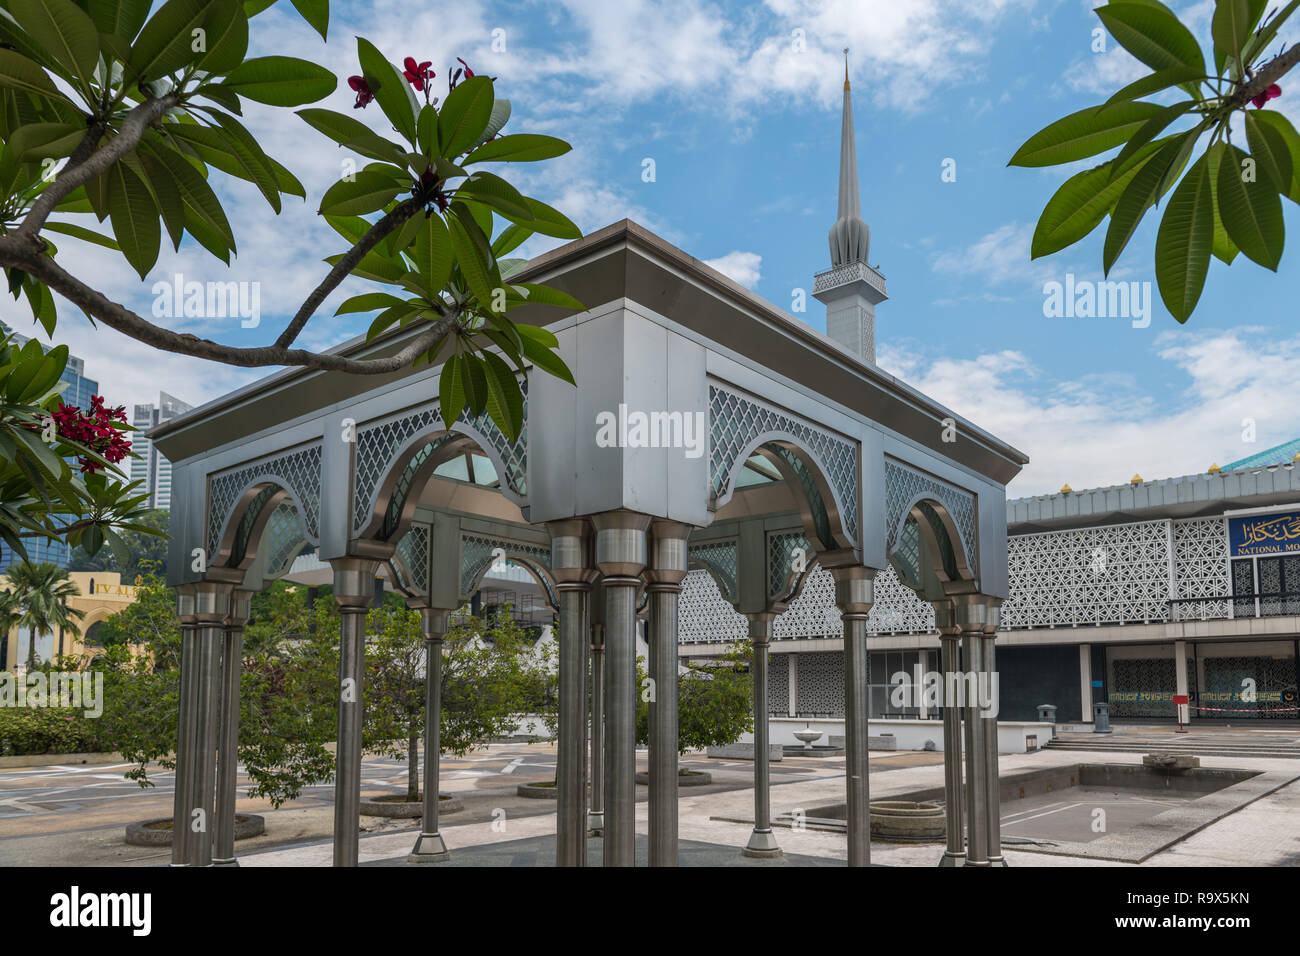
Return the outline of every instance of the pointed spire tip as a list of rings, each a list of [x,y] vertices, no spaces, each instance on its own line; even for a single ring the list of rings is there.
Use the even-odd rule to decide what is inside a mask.
[[[845,58],[845,67],[844,90],[849,92],[850,86],[848,67],[848,60],[849,48],[845,47],[843,51]]]

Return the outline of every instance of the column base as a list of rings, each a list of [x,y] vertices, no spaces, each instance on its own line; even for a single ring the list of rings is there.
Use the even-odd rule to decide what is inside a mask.
[[[783,852],[777,843],[772,830],[761,831],[756,829],[752,832],[748,843],[741,851],[742,855],[749,858],[768,859],[783,857]]]
[[[421,833],[413,849],[408,855],[406,862],[412,865],[443,862],[451,858],[441,834],[425,834]]]
[[[214,859],[212,865],[215,867],[233,867],[238,868],[240,865],[235,857],[228,859]]]
[[[603,838],[604,824],[604,816],[603,812],[589,812],[588,817],[588,836]]]
[[[1000,856],[990,857],[988,865],[994,867],[1006,867],[1009,865],[1004,858]]]
[[[990,863],[987,861],[970,861],[968,858],[963,865],[967,867],[989,867]]]
[[[961,867],[965,864],[965,855],[946,850],[945,851],[938,865],[941,868]]]

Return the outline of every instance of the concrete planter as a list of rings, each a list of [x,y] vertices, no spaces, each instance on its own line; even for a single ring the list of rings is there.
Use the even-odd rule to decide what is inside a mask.
[[[680,770],[678,776],[678,787],[684,787],[710,785],[713,781],[711,776],[708,772],[691,770]],[[649,785],[649,772],[638,772],[635,779],[637,784],[644,785]]]
[[[372,816],[401,819],[421,818],[423,811],[423,794],[416,802],[408,801],[405,794],[398,794],[363,798],[360,802],[360,811],[363,816]],[[457,812],[463,809],[463,805],[459,798],[449,794],[439,793],[439,815]]]
[[[130,845],[139,846],[170,846],[172,842],[172,818],[161,818],[128,824],[125,831],[125,842]],[[265,831],[264,817],[254,814],[237,814],[235,819],[234,838],[238,840],[263,835]]]
[[[557,789],[553,781],[522,784],[517,786],[516,792],[518,796],[527,798],[557,800]]]
[[[872,837],[885,841],[918,842],[941,840],[945,837],[945,814],[942,807],[934,803],[903,801],[881,801],[870,803],[870,828]]]

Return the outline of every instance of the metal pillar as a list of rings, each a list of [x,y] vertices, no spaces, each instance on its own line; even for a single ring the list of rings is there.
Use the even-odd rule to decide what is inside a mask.
[[[365,616],[374,599],[374,580],[380,562],[370,559],[350,557],[332,560],[334,596],[341,610],[341,628],[339,676],[339,707],[336,758],[333,866],[338,867],[359,865],[360,800],[364,679]]]
[[[955,692],[958,675],[960,629],[955,622],[955,614],[950,601],[934,602],[937,629],[940,633],[941,645],[942,697],[940,701],[944,729],[943,733],[945,786],[946,846],[939,867],[954,867],[963,865],[965,858],[965,845],[963,829],[962,754],[961,736],[962,728],[960,707]]]
[[[176,587],[181,634],[181,656],[179,665],[178,712],[178,726],[175,756],[174,793],[171,866],[188,866],[189,852],[189,832],[188,817],[193,785],[191,772],[195,765],[193,757],[196,744],[193,737],[194,727],[194,672],[198,659],[197,620],[194,615],[194,584],[184,584]]]
[[[752,648],[751,672],[753,681],[754,751],[754,802],[755,824],[747,845],[742,850],[743,856],[759,858],[777,858],[783,855],[771,828],[769,743],[770,739],[770,722],[767,673],[773,613],[747,614]]]
[[[232,593],[223,636],[220,721],[218,749],[218,768],[214,832],[213,865],[231,867],[238,866],[234,850],[234,835],[236,816],[236,794],[238,778],[238,755],[243,632],[248,619],[252,591],[237,589]]]
[[[988,793],[986,736],[987,724],[981,714],[980,689],[984,667],[984,638],[985,606],[979,595],[961,595],[954,599],[957,622],[962,634],[964,709],[966,764],[967,866],[988,866]]]
[[[447,628],[450,611],[423,607],[421,611],[422,626],[426,640],[426,712],[425,716],[423,802],[421,832],[407,859],[407,864],[418,864],[440,862],[449,858],[449,853],[439,830],[440,768],[440,738],[442,647]]]
[[[585,677],[587,636],[585,632],[588,599],[595,572],[590,566],[588,525],[583,520],[551,523],[552,571],[556,579],[559,605],[558,677],[557,806],[556,866],[583,867],[587,861],[587,842],[585,781],[586,695]]]
[[[999,749],[997,719],[1000,697],[997,676],[995,638],[1000,619],[1000,609],[996,599],[987,599],[986,617],[983,629],[983,670],[988,691],[991,695],[991,708],[983,718],[985,725],[985,745],[988,860],[991,866],[1007,866],[1002,854],[1000,836],[1000,798]]]
[[[870,862],[869,782],[868,668],[866,638],[868,615],[874,599],[874,570],[862,567],[832,569],[836,587],[836,603],[843,619],[846,759],[846,817],[849,866],[867,866]]]
[[[641,574],[647,563],[647,532],[650,516],[619,510],[594,516],[596,565],[604,576],[602,584],[606,602],[606,725],[605,770],[606,824],[604,838],[604,866],[631,866],[635,865],[636,725],[635,640],[637,595]]]
[[[590,623],[591,712],[590,717],[590,756],[589,767],[590,789],[590,807],[588,817],[588,835],[603,837],[604,831],[604,698],[604,638],[603,609],[604,595],[602,587],[599,596],[602,620]]]
[[[224,633],[224,621],[228,613],[231,585],[206,580],[195,588],[195,615],[198,625],[196,636],[197,665],[193,673],[194,725],[193,735],[196,742],[190,774],[193,786],[184,823],[189,832],[188,858],[191,866],[206,867],[213,863],[213,829],[215,821],[216,767],[220,710],[220,678]]]
[[[678,866],[678,765],[679,749],[678,714],[678,606],[682,583],[688,568],[687,545],[691,527],[675,522],[656,520],[651,525],[650,566],[647,570],[650,620],[649,633],[649,675],[652,682],[648,719],[649,769],[649,860],[649,866],[672,867]]]

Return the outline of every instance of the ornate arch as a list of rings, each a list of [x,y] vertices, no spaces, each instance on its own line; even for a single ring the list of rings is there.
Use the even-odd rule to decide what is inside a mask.
[[[778,607],[785,608],[798,597],[817,564],[815,551],[804,534],[797,531],[779,531],[767,533],[767,594],[769,602]]]
[[[440,408],[436,401],[359,427],[354,448],[353,537],[376,535],[385,540],[393,540],[410,522],[414,504],[413,494],[442,462],[467,449],[471,443],[491,460],[501,480],[501,493],[521,507],[527,506],[527,396],[525,388],[524,425],[517,440],[511,442],[485,412],[470,419],[459,418],[450,430],[443,421]]]
[[[978,565],[976,526],[977,506],[975,495],[894,459],[885,457],[886,526],[887,532],[886,551],[891,557],[902,543],[904,528],[911,517],[919,533],[941,558],[943,565],[940,569],[951,579],[973,579]],[[912,564],[920,572],[919,542]]]
[[[549,546],[528,543],[482,533],[464,532],[461,536],[460,580],[461,598],[466,601],[478,589],[483,578],[499,559],[518,565],[528,571],[542,589],[553,612],[559,613],[555,583],[550,571],[551,551]]]
[[[759,453],[771,460],[791,486],[797,485],[802,492],[800,505],[807,533],[819,539],[821,549],[857,548],[860,535],[859,516],[858,443],[720,384],[710,382],[710,506],[716,510],[734,495],[737,474],[751,454]]]
[[[318,443],[270,456],[210,475],[208,479],[206,540],[209,566],[243,567],[255,554],[255,547],[277,507],[285,501],[293,502],[305,541],[319,545],[319,529],[322,445]]]
[[[721,540],[703,542],[696,544],[688,544],[688,569],[705,569],[714,580],[723,598],[734,606],[739,599],[739,591],[737,541],[734,537]]]
[[[393,575],[392,580],[396,588],[410,599],[416,600],[427,597],[429,588],[431,531],[429,525],[414,522],[398,542],[388,563]]]

